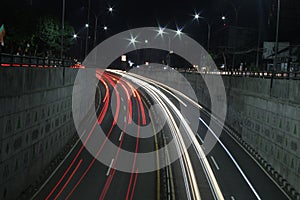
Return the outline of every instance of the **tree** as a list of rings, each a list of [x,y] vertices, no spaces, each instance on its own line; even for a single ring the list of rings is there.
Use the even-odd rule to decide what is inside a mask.
[[[35,45],[38,53],[39,52],[43,52],[48,56],[56,55],[57,56],[59,55],[61,48],[61,38],[62,34],[64,38],[64,52],[65,52],[69,49],[73,42],[72,37],[73,32],[74,34],[74,28],[68,24],[65,25],[65,27],[63,34],[61,28],[61,24],[58,19],[55,18],[51,16],[45,16],[47,17],[40,18],[38,21],[36,29],[34,39],[35,37]]]

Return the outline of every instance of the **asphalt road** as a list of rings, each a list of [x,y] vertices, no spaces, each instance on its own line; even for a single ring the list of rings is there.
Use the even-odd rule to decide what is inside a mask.
[[[80,140],[58,169],[42,188],[38,191],[33,199],[41,200],[42,199],[93,199],[155,199],[157,195],[157,190],[156,183],[157,177],[155,172],[140,174],[123,172],[115,170],[103,164],[97,160],[90,154],[86,148],[82,148],[82,143]],[[109,106],[102,121],[101,126],[104,131],[107,135],[110,141],[124,149],[125,149],[134,153],[138,142],[134,137],[127,136],[125,133],[120,142],[120,133],[123,131],[117,126],[112,126],[113,118],[114,120],[113,113]],[[138,113],[137,115],[138,109],[137,99],[132,97],[132,104],[133,120],[136,121],[141,121],[141,117]],[[139,145],[138,151],[149,151],[149,148],[155,148],[154,139],[146,145]],[[92,128],[95,123],[91,121],[89,122],[91,130],[82,130],[84,134],[83,138],[87,138],[89,133],[93,133]],[[101,96],[105,97],[105,88],[101,84]],[[120,96],[122,97],[122,101],[126,98],[125,94],[120,91]],[[98,113],[105,107],[104,103],[101,103]],[[104,143],[104,150],[105,148],[104,141],[99,141],[99,149]],[[147,112],[145,112],[147,121],[149,119]],[[97,139],[97,136],[91,136],[91,139]],[[86,120],[89,121],[90,117],[86,115]],[[109,86],[109,90],[112,91],[112,86]],[[117,162],[116,156],[115,161]],[[120,144],[122,140],[122,145]]]
[[[176,99],[174,91],[162,92],[155,89],[163,87],[152,82],[148,82],[152,86],[143,86],[148,80],[142,80],[130,75],[115,88],[117,101],[112,101],[112,95],[115,85],[122,73],[115,74],[110,72],[99,78],[99,85],[95,100],[96,113],[98,118],[97,122],[91,121],[91,115],[84,116],[84,121],[89,124],[88,128],[80,130],[82,134],[82,141],[87,140],[87,143],[78,142],[69,154],[45,184],[40,188],[32,199],[128,199],[203,199],[208,200],[219,199],[237,200],[268,199],[283,200],[288,198],[255,161],[227,132],[223,131],[212,150],[201,160],[201,156],[204,149],[200,147],[206,134],[214,134],[214,130],[208,129],[207,125],[212,119],[212,123],[216,123],[206,111],[199,110],[200,114],[199,125],[197,134],[190,131],[188,123],[192,120],[182,114],[177,112],[180,108],[179,99],[192,109],[200,109],[178,93]],[[124,162],[119,156],[119,150],[124,149],[135,154],[154,151],[167,145],[172,139],[176,140],[177,150],[170,149],[163,153],[157,154],[157,159],[153,158],[153,165],[160,165],[181,151],[182,156],[174,163],[157,171],[146,173],[139,173],[135,157],[127,161],[132,167],[131,173],[115,170],[114,166],[120,162]],[[153,125],[153,133],[156,126],[155,122],[160,120],[160,114],[149,110],[154,101],[161,104],[161,108],[168,114],[168,121],[162,130],[155,136],[147,138],[138,137],[144,134],[139,128],[149,124]],[[99,141],[96,145],[98,157],[105,154],[113,155],[109,167],[103,164],[94,158],[84,146],[91,141]],[[93,134],[94,126],[100,126],[108,137],[104,140]],[[129,135],[124,132],[131,122],[129,116],[132,116],[132,121],[139,126]],[[118,150],[107,151],[105,147],[108,140],[117,146]],[[184,135],[194,144],[185,150],[185,141],[180,137]],[[184,129],[175,129],[184,121]],[[139,87],[138,91],[132,88]],[[114,104],[111,108],[110,104]]]
[[[241,199],[245,200],[262,199],[282,200],[290,198],[281,189],[256,162],[238,143],[230,134],[223,130],[219,139],[220,141],[216,140],[216,143],[214,147],[206,156],[215,175],[223,195],[225,199],[234,200]],[[198,108],[192,103],[181,96],[176,95],[189,107],[194,107],[195,109],[199,109],[201,118],[203,120],[199,120],[199,126],[197,134],[197,139],[201,145],[207,133],[212,135],[215,130],[208,131],[207,127],[210,121],[217,126],[217,124],[207,111]],[[194,155],[193,159],[194,167],[197,168],[197,159]]]

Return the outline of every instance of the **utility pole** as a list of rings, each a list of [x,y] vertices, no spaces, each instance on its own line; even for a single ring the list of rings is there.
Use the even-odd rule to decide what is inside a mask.
[[[88,0],[88,18],[87,22],[88,21],[87,25],[86,29],[87,28],[86,34],[86,38],[85,51],[85,56],[86,56],[88,52],[88,48],[89,44],[88,46],[89,34],[90,20],[90,16],[91,4],[90,0]]]
[[[278,43],[279,37],[279,33],[280,17],[280,6],[281,8],[280,0],[277,0],[278,3],[277,8],[277,17],[276,32],[275,50],[274,63],[273,69],[276,70],[277,66],[278,52],[279,45]]]
[[[94,34],[94,48],[96,46],[97,42],[97,34],[98,20],[98,16],[95,15],[95,21]]]
[[[61,59],[63,59],[64,45],[64,37],[65,21],[65,0],[63,0],[62,9],[62,21],[61,36],[61,56],[60,54]]]

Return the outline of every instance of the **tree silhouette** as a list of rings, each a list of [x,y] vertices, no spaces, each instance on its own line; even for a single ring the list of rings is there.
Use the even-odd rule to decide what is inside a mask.
[[[70,47],[73,43],[72,35],[74,32],[74,28],[68,24],[65,24],[65,28],[63,34],[61,28],[61,24],[58,19],[55,18],[51,16],[47,16],[39,19],[37,24],[34,39],[35,37],[35,45],[37,49],[38,52],[42,52],[46,53],[46,56],[58,56],[61,49],[61,39],[62,33],[64,38],[64,52],[66,52]]]

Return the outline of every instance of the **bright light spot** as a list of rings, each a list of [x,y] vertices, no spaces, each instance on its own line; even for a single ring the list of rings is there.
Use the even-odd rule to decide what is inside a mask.
[[[130,67],[132,67],[134,63],[133,62],[129,60],[128,62]]]
[[[148,67],[149,63],[150,62],[145,62],[145,66],[146,64]]]
[[[173,54],[175,52],[172,50],[168,53]]]
[[[109,28],[106,26],[104,26],[103,29],[106,30]]]
[[[140,68],[139,64],[138,66],[137,64],[137,68]]]
[[[89,26],[89,24],[85,24],[85,27],[88,28]]]
[[[165,28],[159,27],[158,34],[162,36],[165,32],[164,31]]]
[[[132,44],[135,44],[136,42],[136,38],[133,38],[133,36],[130,40],[131,45]]]
[[[176,31],[176,35],[179,35],[179,37],[182,33],[182,29],[177,29]]]
[[[222,20],[226,20],[226,17],[224,16],[222,16]]]
[[[148,40],[145,40],[145,43],[148,43]]]
[[[78,36],[77,34],[74,34],[73,37],[74,38],[76,39]]]
[[[139,36],[133,37],[131,34],[130,38],[126,39],[129,41],[129,45],[131,45],[135,46],[138,41],[137,42],[137,37]]]
[[[108,8],[109,12],[112,12],[114,10],[112,9],[114,8],[110,7]]]
[[[195,14],[194,17],[195,19],[199,19],[200,17],[200,15],[199,14]]]
[[[126,55],[122,55],[121,57],[121,61],[126,62],[127,58]]]

